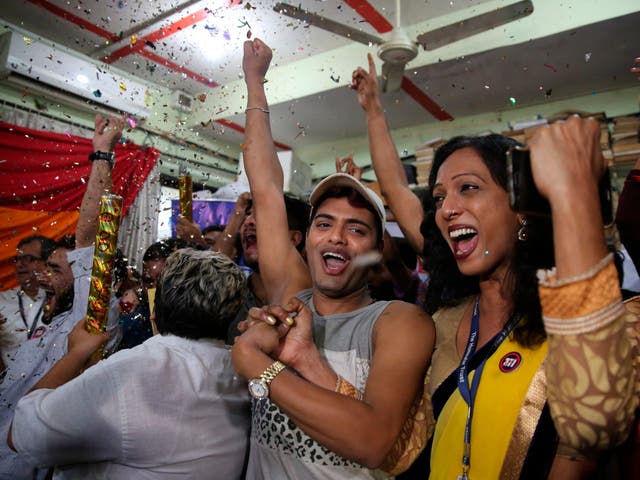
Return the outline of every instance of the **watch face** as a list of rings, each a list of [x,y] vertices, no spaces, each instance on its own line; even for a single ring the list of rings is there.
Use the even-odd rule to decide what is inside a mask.
[[[266,383],[263,379],[259,378],[257,379],[253,379],[249,382],[248,387],[250,394],[255,398],[261,399],[268,397],[269,393],[268,387]]]

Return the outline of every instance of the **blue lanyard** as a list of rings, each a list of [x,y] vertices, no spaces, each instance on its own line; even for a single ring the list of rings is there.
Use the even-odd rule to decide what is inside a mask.
[[[462,459],[462,475],[457,478],[460,480],[467,480],[470,467],[471,429],[473,414],[473,408],[483,369],[487,359],[495,352],[502,342],[506,339],[518,322],[517,318],[511,319],[499,333],[492,339],[490,348],[485,357],[475,370],[475,373],[470,388],[468,378],[468,371],[470,362],[472,357],[475,352],[478,341],[479,329],[479,298],[477,298],[474,306],[469,337],[461,362],[457,370],[457,378],[458,388],[462,397],[468,405],[467,417],[464,434],[464,449]]]

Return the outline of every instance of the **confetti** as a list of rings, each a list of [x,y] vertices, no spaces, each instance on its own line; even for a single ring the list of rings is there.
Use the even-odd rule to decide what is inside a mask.
[[[545,63],[544,66],[550,69],[555,73],[557,72],[557,69],[553,66],[549,64]]]
[[[340,76],[337,76],[337,78],[332,75],[330,77],[333,82],[338,83],[340,82]]]
[[[148,40],[145,40],[145,44],[154,50],[156,50],[156,47],[154,43]]]
[[[137,42],[137,36],[135,35],[131,35],[130,39],[130,43],[133,47]]]
[[[207,97],[206,93],[202,93],[197,96],[197,97],[199,101],[204,103],[205,102]]]
[[[27,46],[30,46],[32,41],[30,37],[25,36],[22,37],[24,42]]]
[[[125,84],[123,83],[125,82],[120,82],[119,85],[120,90],[125,91],[127,91],[127,88]]]
[[[136,122],[133,118],[129,117],[126,118],[127,122],[131,128],[135,128],[136,126]]]
[[[514,97],[510,97],[509,100],[512,105],[515,105],[516,103],[516,99]]]
[[[96,98],[100,98],[102,96],[102,92],[98,89],[94,91],[93,90],[93,94]]]
[[[223,37],[227,40],[230,41],[231,39],[231,37],[228,31],[226,31],[223,33]]]
[[[587,52],[589,53],[585,53],[585,62],[589,62],[590,59],[592,54],[591,52]]]

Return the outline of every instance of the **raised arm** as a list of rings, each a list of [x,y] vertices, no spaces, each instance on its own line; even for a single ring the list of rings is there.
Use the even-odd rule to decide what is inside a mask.
[[[310,285],[309,275],[306,265],[290,240],[283,194],[283,173],[274,145],[270,126],[268,105],[264,88],[265,78],[272,56],[271,49],[258,38],[244,43],[243,69],[247,88],[247,106],[243,158],[253,201],[253,212],[256,222],[260,272],[267,289],[269,301],[275,303],[282,303],[291,296]]]
[[[113,160],[98,157],[92,161],[91,171],[87,185],[87,189],[82,200],[76,232],[76,248],[91,246],[94,242],[97,230],[101,196],[106,193],[110,193],[112,188],[111,171]],[[115,145],[121,137],[125,119],[112,116],[105,118],[96,114],[94,127],[93,144],[94,152],[101,152],[106,155],[112,152]]]
[[[549,350],[546,368],[549,405],[561,442],[561,451],[565,446],[586,453],[604,450],[624,441],[629,431],[638,403],[638,373],[633,365],[638,353],[631,338],[637,338],[638,318],[626,313],[623,305],[615,267],[606,247],[598,193],[598,182],[606,166],[599,144],[600,126],[596,120],[571,117],[567,121],[540,128],[530,141],[533,177],[540,192],[549,199],[552,210],[556,271],[541,277],[540,297],[545,327],[549,336]],[[628,333],[626,329],[636,329],[635,335]]]
[[[416,253],[422,254],[424,240],[420,231],[420,227],[423,216],[423,210],[420,200],[409,187],[404,169],[392,139],[380,99],[375,66],[372,55],[368,54],[368,71],[359,66],[353,73],[352,88],[357,91],[359,103],[365,112],[367,125],[370,151],[373,167],[381,189],[390,209],[403,233]]]
[[[68,346],[67,353],[55,363],[51,369],[31,388],[30,392],[39,389],[55,389],[80,375],[87,366],[92,354],[102,345],[108,340],[108,334],[105,333],[98,335],[91,333],[86,330],[84,324],[86,319],[81,319],[68,335]],[[12,426],[9,427],[7,442],[11,450],[15,450],[12,440]]]
[[[233,213],[230,217],[223,231],[216,240],[211,249],[217,252],[223,253],[232,259],[236,244],[236,240],[251,204],[251,194],[248,192],[242,192],[236,200]]]

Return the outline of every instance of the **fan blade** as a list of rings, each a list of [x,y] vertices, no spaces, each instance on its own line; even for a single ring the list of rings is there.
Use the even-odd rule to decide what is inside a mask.
[[[283,15],[296,19],[304,21],[309,24],[330,32],[361,43],[366,45],[383,43],[383,39],[374,35],[369,34],[339,23],[303,9],[284,3],[277,3],[273,8],[273,10]]]
[[[403,63],[396,63],[384,62],[382,68],[382,73],[384,81],[383,86],[383,92],[393,92],[398,91],[401,87],[404,74],[405,64]]]
[[[460,22],[436,29],[422,34],[417,37],[417,43],[423,46],[425,50],[430,51],[459,40],[527,16],[533,12],[534,8],[531,0],[525,0],[473,17],[469,18]]]

